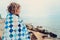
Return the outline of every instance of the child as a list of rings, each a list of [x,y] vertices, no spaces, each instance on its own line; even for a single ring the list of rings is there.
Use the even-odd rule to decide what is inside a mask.
[[[2,40],[30,40],[30,35],[25,25],[22,20],[21,20],[19,16],[20,10],[20,5],[16,3],[12,2],[8,7],[8,12],[9,12],[6,18],[5,24],[4,31],[2,38]]]

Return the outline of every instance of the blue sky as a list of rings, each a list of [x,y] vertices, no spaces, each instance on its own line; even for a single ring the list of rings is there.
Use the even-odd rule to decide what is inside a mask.
[[[60,34],[59,32],[60,32],[59,30],[60,30],[60,0],[15,0],[13,2],[16,2],[19,3],[21,5],[21,14],[20,14],[25,23],[26,22],[26,23],[31,23],[35,25],[40,25],[46,27],[46,28],[51,28],[49,30],[52,31],[53,30],[53,32],[56,32],[56,34],[58,33],[58,34]],[[5,18],[7,13],[7,7],[9,3],[11,3],[12,1],[11,0],[3,0],[2,1],[0,0],[0,13],[4,19]],[[54,30],[53,30],[54,29]]]

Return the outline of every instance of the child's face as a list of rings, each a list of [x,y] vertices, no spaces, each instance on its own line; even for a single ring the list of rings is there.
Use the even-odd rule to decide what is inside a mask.
[[[19,15],[20,13],[20,8],[17,9],[16,7],[15,9],[11,11],[11,13]]]

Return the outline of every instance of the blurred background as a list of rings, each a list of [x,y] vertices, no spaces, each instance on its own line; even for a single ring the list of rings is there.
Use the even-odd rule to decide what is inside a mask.
[[[21,6],[21,11],[20,15],[22,19],[23,19],[25,23],[32,23],[32,26],[33,24],[35,28],[38,24],[39,25],[42,26],[48,30],[58,35],[59,38],[60,36],[60,0],[0,0],[0,14],[2,18],[5,18],[8,12],[7,11],[7,7],[11,2],[15,2],[20,4]]]

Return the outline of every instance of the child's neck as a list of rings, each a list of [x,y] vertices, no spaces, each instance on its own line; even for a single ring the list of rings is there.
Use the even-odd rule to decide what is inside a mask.
[[[19,14],[10,13],[13,14],[19,17]]]

